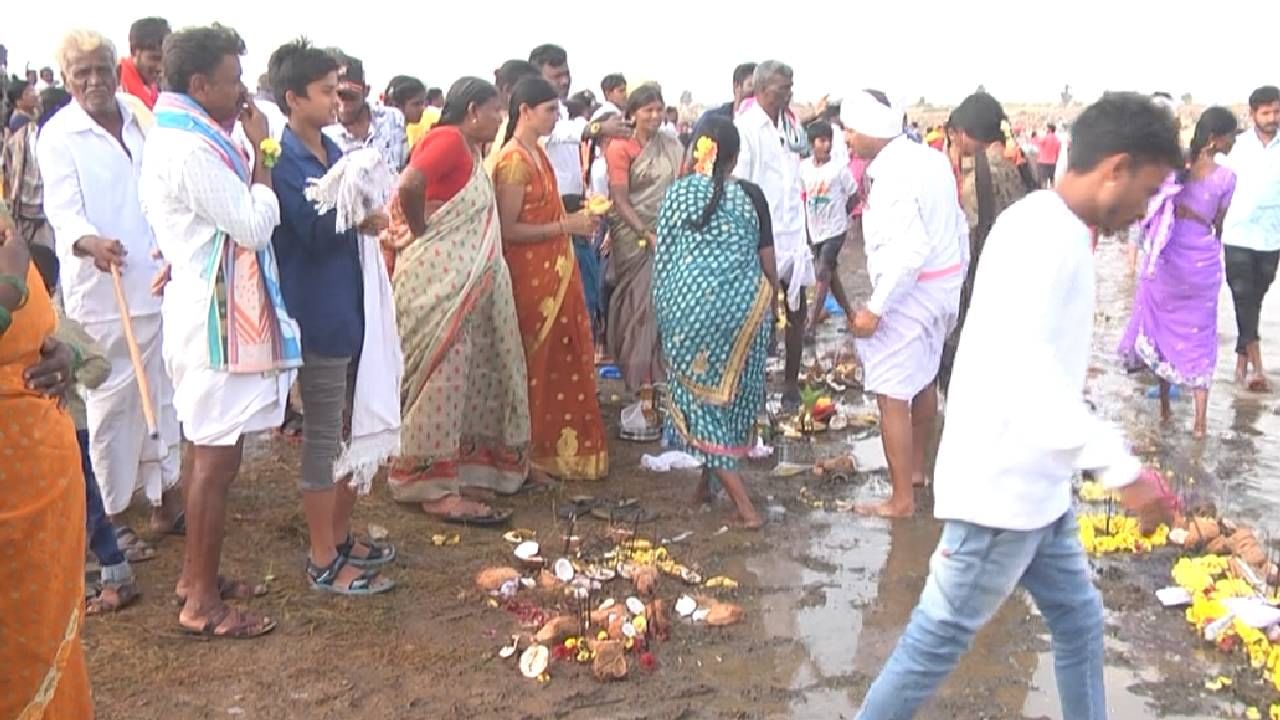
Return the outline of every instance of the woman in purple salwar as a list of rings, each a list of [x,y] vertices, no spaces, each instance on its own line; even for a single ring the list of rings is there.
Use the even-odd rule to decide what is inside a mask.
[[[1139,264],[1139,277],[1132,317],[1118,350],[1130,369],[1149,368],[1159,379],[1162,420],[1171,419],[1169,397],[1171,385],[1192,387],[1195,401],[1194,436],[1205,436],[1207,397],[1217,362],[1217,306],[1223,278],[1220,228],[1237,181],[1234,173],[1214,160],[1219,153],[1229,152],[1237,132],[1237,119],[1228,109],[1211,106],[1199,118],[1191,144],[1188,168],[1176,176],[1171,176],[1152,201],[1142,228],[1148,251]]]

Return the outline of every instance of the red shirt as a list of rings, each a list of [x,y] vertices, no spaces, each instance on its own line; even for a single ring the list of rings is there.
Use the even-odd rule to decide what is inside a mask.
[[[1051,165],[1056,164],[1060,153],[1061,145],[1060,141],[1055,133],[1050,133],[1041,139],[1039,145],[1038,164]]]
[[[429,201],[446,202],[458,193],[470,179],[473,169],[473,161],[459,128],[451,126],[438,126],[432,128],[419,142],[412,152],[409,165],[426,176],[425,198]]]
[[[126,57],[121,60],[119,64],[120,86],[125,92],[136,97],[149,109],[153,109],[158,98],[159,90],[157,86],[148,84],[144,81],[131,57]]]

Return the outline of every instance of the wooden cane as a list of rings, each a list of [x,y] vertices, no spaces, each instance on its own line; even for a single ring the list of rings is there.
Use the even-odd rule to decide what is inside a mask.
[[[137,381],[137,386],[141,396],[142,408],[150,439],[159,439],[159,433],[148,381],[132,324],[127,301],[123,290],[119,266],[111,264],[111,271],[116,299],[125,335],[126,342]]]

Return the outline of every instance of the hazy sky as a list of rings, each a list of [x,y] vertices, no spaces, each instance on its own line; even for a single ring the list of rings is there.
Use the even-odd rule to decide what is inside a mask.
[[[301,34],[322,46],[338,46],[363,60],[375,93],[395,74],[415,74],[429,84],[446,87],[462,74],[492,78],[492,71],[505,59],[525,57],[536,44],[553,41],[568,50],[575,88],[597,88],[603,74],[622,71],[630,81],[660,81],[673,104],[686,89],[701,103],[726,100],[733,66],[745,60],[781,59],[795,68],[797,99],[810,101],[827,92],[838,97],[863,86],[885,89],[899,102],[956,102],[981,84],[1003,101],[1055,100],[1068,82],[1079,99],[1090,99],[1107,89],[1167,90],[1177,97],[1190,91],[1198,102],[1241,103],[1256,85],[1280,83],[1273,24],[1261,12],[1262,0],[1220,0],[1211,4],[1186,0],[1073,0],[1057,4],[1009,0],[972,0],[968,2],[750,2],[651,0],[632,2],[517,2],[509,0],[401,2],[403,21],[380,13],[392,4],[228,0],[208,4],[123,0],[6,2],[0,41],[9,48],[10,70],[51,65],[60,34],[76,26],[102,30],[126,53],[128,23],[151,13],[166,16],[174,27],[220,21],[236,28],[246,38],[245,78],[251,88],[274,47]],[[593,18],[590,8],[607,8]]]

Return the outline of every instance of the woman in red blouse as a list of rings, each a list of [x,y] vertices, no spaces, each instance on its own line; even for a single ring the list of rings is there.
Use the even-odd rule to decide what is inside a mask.
[[[528,471],[529,416],[524,355],[508,269],[502,252],[501,229],[493,187],[483,168],[481,147],[493,141],[501,121],[501,100],[492,84],[477,78],[462,78],[450,89],[439,121],[415,147],[392,208],[393,228],[383,242],[395,250],[393,291],[405,360],[405,377],[402,390],[402,454],[391,467],[389,484],[397,501],[419,503],[427,513],[448,522],[497,525],[507,522],[511,513],[489,505],[495,494],[512,494],[524,484]]]

